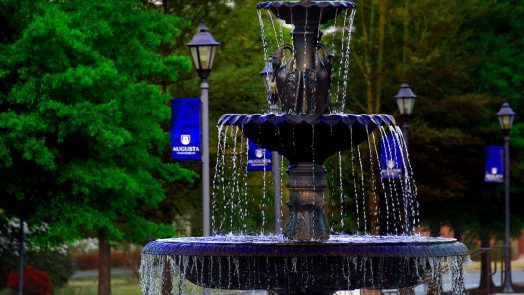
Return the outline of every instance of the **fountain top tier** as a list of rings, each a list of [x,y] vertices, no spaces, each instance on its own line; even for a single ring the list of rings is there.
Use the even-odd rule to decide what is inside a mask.
[[[331,73],[333,66],[333,56],[325,45],[320,43],[322,36],[320,29],[320,24],[326,23],[330,20],[336,18],[343,10],[356,8],[355,4],[351,2],[317,1],[302,1],[298,2],[263,2],[258,4],[256,8],[269,10],[278,18],[294,26],[292,33],[293,45],[285,44],[281,46],[270,56],[268,61],[271,65],[272,73],[268,79],[269,84],[268,95],[272,104],[276,104],[280,99],[283,112],[295,114],[325,114],[331,111],[330,99]],[[286,57],[286,51],[290,51],[292,58]],[[265,47],[265,40],[263,35],[263,42]]]
[[[320,23],[324,23],[334,18],[345,9],[351,9],[356,7],[355,3],[347,1],[310,1],[288,2],[273,2],[262,2],[257,5],[257,9],[267,9],[274,13],[278,18],[283,20],[289,24],[300,25],[308,23],[312,25]]]

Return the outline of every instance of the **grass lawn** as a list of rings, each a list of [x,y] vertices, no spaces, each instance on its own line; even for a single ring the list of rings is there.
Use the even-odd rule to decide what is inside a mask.
[[[57,295],[97,295],[97,277],[91,278],[71,279],[67,285],[56,292]],[[112,295],[137,295],[141,294],[138,281],[128,276],[112,276],[111,283],[111,290]]]
[[[56,292],[54,295],[97,295],[97,278],[82,278],[80,279],[71,279],[67,285]],[[128,275],[113,275],[111,282],[111,295],[141,295],[139,284],[137,280]],[[197,294],[202,292],[200,287],[194,285],[188,282],[186,282],[184,294]],[[214,290],[212,294],[219,294],[224,292],[231,295],[234,292],[225,290]],[[3,294],[5,293],[0,292],[0,295],[15,295],[10,293]]]

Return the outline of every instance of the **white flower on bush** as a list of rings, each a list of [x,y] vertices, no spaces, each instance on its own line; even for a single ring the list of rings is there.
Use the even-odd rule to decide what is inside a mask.
[[[74,252],[81,253],[88,253],[98,251],[98,247],[99,243],[97,238],[87,238],[85,239],[79,240],[71,244],[71,248]]]

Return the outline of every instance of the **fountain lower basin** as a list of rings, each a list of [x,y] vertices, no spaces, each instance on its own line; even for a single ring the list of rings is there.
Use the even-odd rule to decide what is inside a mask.
[[[462,265],[469,255],[466,246],[454,239],[413,236],[364,236],[332,235],[330,239],[322,242],[291,241],[279,236],[221,236],[162,239],[148,243],[142,253],[145,264],[156,265],[162,269],[163,263],[171,265],[179,277],[202,287],[235,290],[249,290],[258,289],[275,291],[279,294],[332,294],[338,290],[349,290],[365,288],[391,289],[412,287],[425,282],[430,283],[439,279],[442,270],[451,270],[456,275],[462,275]]]

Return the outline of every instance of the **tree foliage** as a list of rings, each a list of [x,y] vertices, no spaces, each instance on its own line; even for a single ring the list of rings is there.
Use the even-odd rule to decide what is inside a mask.
[[[171,43],[180,32],[177,28],[179,21],[174,15],[164,15],[144,8],[140,1],[91,1],[79,0],[57,1],[21,1],[1,0],[0,7],[2,32],[0,43],[0,140],[1,207],[14,215],[25,214],[29,224],[41,233],[42,242],[58,242],[77,239],[87,235],[94,229],[102,230],[112,239],[126,238],[142,241],[149,235],[171,232],[171,225],[150,222],[137,210],[154,206],[165,197],[164,182],[182,180],[191,181],[195,174],[177,164],[162,162],[161,155],[168,141],[167,134],[160,125],[169,119],[168,97],[160,93],[158,86],[151,84],[151,79],[158,76],[176,80],[179,72],[190,67],[188,57],[160,54],[158,50],[163,43]]]
[[[425,0],[421,1],[365,1],[357,14],[354,46],[357,71],[353,70],[353,100],[358,109],[370,111],[370,96],[375,112],[397,113],[393,98],[401,81],[407,81],[418,96],[410,123],[410,154],[415,171],[424,224],[449,224],[460,233],[467,229],[477,234],[480,230],[496,231],[502,228],[504,207],[501,186],[483,183],[484,145],[502,145],[502,136],[495,114],[504,100],[509,100],[516,113],[522,113],[521,52],[520,48],[523,41],[522,30],[523,5],[517,1],[486,1],[472,0],[457,2]],[[512,134],[511,160],[512,196],[512,228],[517,232],[521,227],[520,200],[516,197],[522,190],[522,126],[517,116]],[[380,42],[380,11],[385,4],[386,18],[384,40]],[[367,86],[376,84],[381,78],[384,96],[376,98],[376,86],[370,91]],[[380,54],[378,46],[383,41],[386,49]],[[361,66],[360,60],[370,61],[370,67]],[[377,64],[382,60],[384,65]]]

